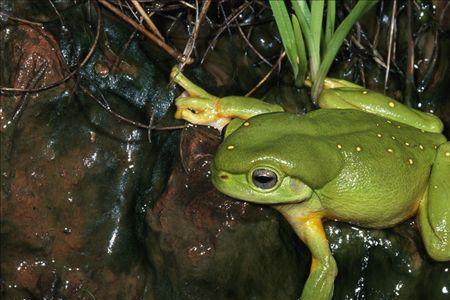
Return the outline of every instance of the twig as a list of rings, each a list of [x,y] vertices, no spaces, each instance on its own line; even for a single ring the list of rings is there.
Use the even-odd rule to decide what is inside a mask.
[[[212,50],[215,46],[219,37],[223,32],[229,25],[232,22],[239,16],[242,11],[248,7],[251,3],[252,2],[246,2],[241,5],[234,14],[230,16],[225,20],[225,24],[222,25],[217,32],[215,36],[209,45],[204,54],[200,63],[202,64],[210,50]]]
[[[35,22],[27,20],[13,16],[10,15],[4,12],[0,11],[0,15],[1,15],[9,19],[19,22],[31,25],[42,27],[44,25],[41,23]]]
[[[132,3],[136,9],[141,15],[144,19],[147,24],[156,36],[157,35],[163,42],[164,40],[164,38],[155,25],[143,8],[137,0],[131,0]]]
[[[135,29],[128,39],[127,41],[120,52],[119,55],[116,56],[116,59],[114,64],[111,70],[111,72],[114,72],[119,66],[121,62],[121,59],[122,57],[129,47],[129,46],[131,43],[137,32],[137,30]]]
[[[64,28],[66,27],[62,17],[60,13],[54,4],[52,0],[48,0],[58,17],[60,21],[62,27]]]
[[[396,17],[397,1],[398,0],[393,0],[390,24],[389,35],[388,58],[387,56],[387,66],[385,74],[384,91],[385,92],[386,92],[389,75],[391,61],[393,41],[393,36],[395,24]]]
[[[211,3],[211,0],[205,0],[205,1],[198,17],[196,20],[194,30],[187,43],[185,49],[183,53],[184,57],[186,58],[185,61],[180,63],[179,69],[182,70],[187,61],[191,59],[190,57],[195,46],[201,25],[203,22],[205,18],[207,12]]]
[[[405,104],[412,105],[411,101],[413,98],[413,94],[415,89],[414,76],[414,59],[415,55],[414,50],[414,41],[412,31],[412,12],[411,1],[407,1],[407,47],[407,63],[405,75]]]
[[[191,58],[187,59],[178,51],[167,44],[161,40],[155,35],[148,31],[144,26],[137,23],[133,20],[127,16],[114,6],[106,0],[98,0],[99,2],[110,10],[127,23],[129,24],[139,31],[163,49],[170,55],[180,62],[185,62],[186,64],[190,64],[194,61]]]
[[[150,126],[139,122],[131,120],[119,114],[112,110],[103,94],[101,92],[100,95],[102,99],[102,100],[99,99],[94,95],[85,87],[83,85],[79,85],[82,91],[87,94],[90,98],[94,99],[100,106],[111,114],[115,117],[124,122],[139,128],[155,130],[169,130],[182,129],[186,126],[183,125],[179,126],[172,126],[162,127],[154,126],[150,125]]]
[[[280,56],[277,61],[272,67],[269,71],[258,83],[255,87],[254,87],[248,92],[244,95],[247,97],[254,93],[262,84],[266,82],[276,68],[279,66],[286,55],[286,52],[283,52]]]
[[[272,67],[272,64],[258,51],[254,47],[244,33],[241,27],[236,20],[235,20],[238,30],[242,37],[255,54],[265,63],[269,66]]]
[[[92,55],[98,43],[99,38],[100,34],[100,30],[102,21],[102,16],[100,10],[96,5],[97,15],[97,30],[95,38],[87,54],[83,60],[77,68],[68,75],[61,80],[43,87],[39,88],[23,89],[19,88],[5,87],[0,87],[0,93],[5,92],[12,92],[16,93],[29,92],[37,92],[42,91],[58,86],[63,83],[67,81],[77,73],[78,73],[81,68],[86,64]]]

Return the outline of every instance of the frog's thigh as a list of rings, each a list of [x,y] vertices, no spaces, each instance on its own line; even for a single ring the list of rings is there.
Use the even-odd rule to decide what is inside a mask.
[[[321,217],[315,213],[302,216],[296,216],[295,211],[280,211],[286,218],[302,241],[305,243],[311,252],[312,256],[311,270],[302,292],[301,300],[327,300],[331,299],[333,295],[334,281],[337,274],[337,268],[336,263],[331,253],[328,242],[322,224]]]
[[[432,258],[439,261],[450,261],[450,186],[449,182],[450,174],[450,141],[439,146],[435,161],[432,169],[428,191],[424,197],[420,205],[419,218],[420,222],[421,234],[427,251]]]

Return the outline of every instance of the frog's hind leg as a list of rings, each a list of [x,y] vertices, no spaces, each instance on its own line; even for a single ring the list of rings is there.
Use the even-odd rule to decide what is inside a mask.
[[[419,219],[421,234],[427,251],[432,258],[438,261],[450,261],[450,171],[450,142],[446,142],[438,148],[434,166],[433,164],[428,190],[421,203],[419,209]]]

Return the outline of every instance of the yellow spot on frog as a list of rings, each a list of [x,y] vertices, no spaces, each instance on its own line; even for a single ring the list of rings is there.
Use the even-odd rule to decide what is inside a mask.
[[[392,153],[394,152],[393,149],[389,148],[388,147],[387,152]]]
[[[421,129],[421,132],[424,133],[425,133],[425,130]]]
[[[379,127],[380,125],[381,124],[377,123],[376,126]]]
[[[342,145],[341,144],[337,144],[337,148],[340,149],[342,148]]]
[[[226,148],[229,150],[235,149],[234,148],[234,146],[232,145],[230,145]]]
[[[358,147],[357,145],[356,150],[358,152],[362,151],[362,149],[359,145]]]
[[[391,101],[388,103],[389,107],[393,108],[394,106],[395,108],[395,103]]]
[[[396,140],[396,137],[394,136],[390,137],[394,140]]]
[[[437,189],[439,187],[436,185],[434,185],[434,188]]]
[[[389,120],[388,120],[385,122],[391,124],[393,123]]]
[[[247,127],[248,126],[251,124],[249,122],[246,122],[242,124]]]
[[[406,147],[407,146],[409,146],[411,145],[407,142],[405,142]]]
[[[379,133],[378,132],[377,137],[381,138],[382,136],[383,135]]]
[[[368,95],[368,91],[363,91],[362,94],[366,95],[367,93]]]
[[[400,129],[402,127],[399,125],[397,125],[397,128]]]
[[[445,156],[448,157],[450,157],[450,152],[445,152]]]
[[[411,166],[413,164],[413,160],[410,158],[409,157],[408,162]]]
[[[424,150],[424,149],[423,145],[419,144],[419,148],[422,150]]]

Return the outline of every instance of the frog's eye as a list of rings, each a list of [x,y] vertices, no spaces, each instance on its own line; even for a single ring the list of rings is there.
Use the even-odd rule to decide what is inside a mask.
[[[254,185],[259,188],[264,189],[269,189],[275,186],[277,182],[277,177],[276,173],[268,169],[257,169],[253,171],[252,176],[252,180]]]

